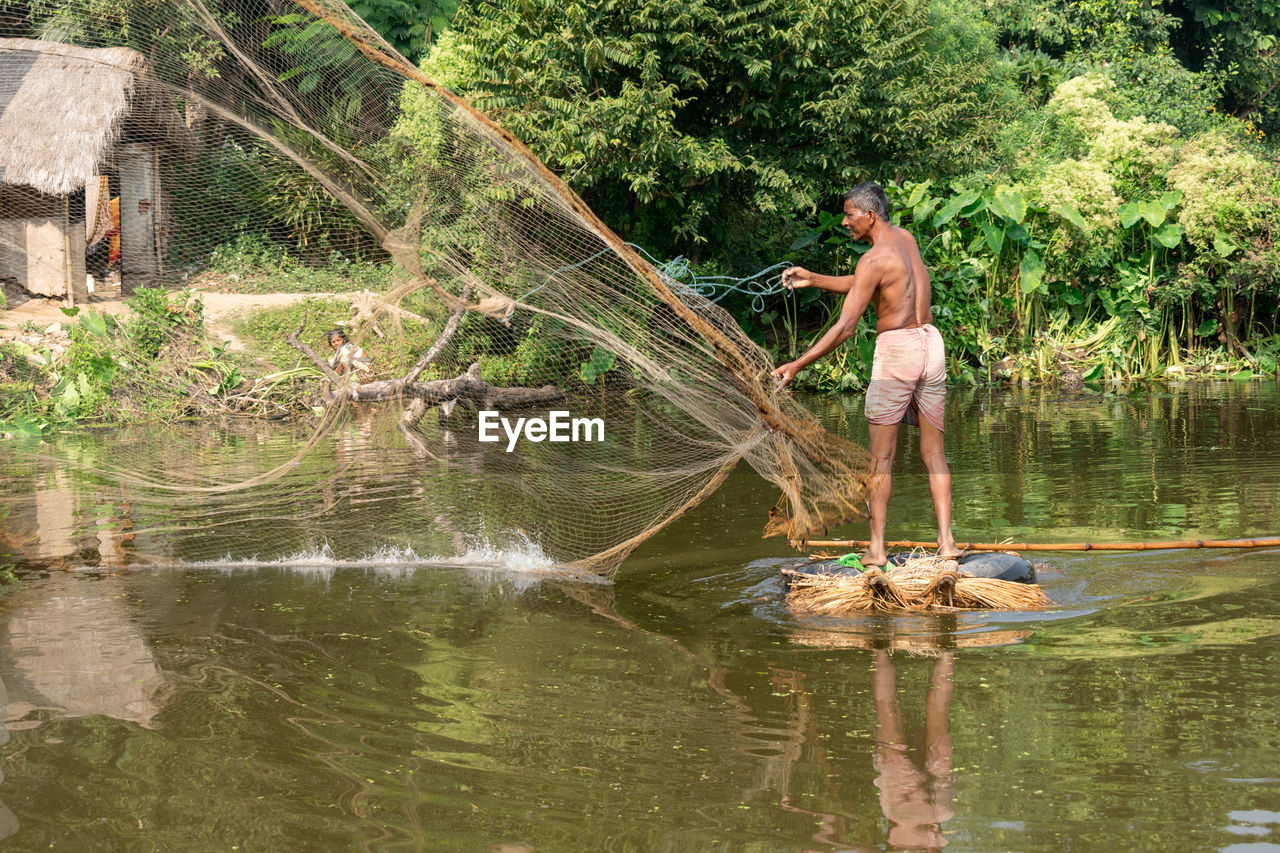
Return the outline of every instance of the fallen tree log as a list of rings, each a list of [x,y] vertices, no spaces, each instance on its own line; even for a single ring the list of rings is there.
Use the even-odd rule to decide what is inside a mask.
[[[490,385],[481,378],[479,364],[472,364],[467,372],[452,379],[407,382],[403,379],[383,380],[350,385],[351,399],[357,401],[380,401],[403,398],[414,398],[429,407],[460,400],[469,400],[482,409],[510,409],[542,405],[560,400],[566,395],[556,386],[548,385],[541,388],[507,387]]]
[[[285,337],[289,344],[309,358],[331,383],[333,391],[327,402],[332,406],[347,400],[365,402],[407,399],[411,401],[402,418],[401,425],[407,428],[415,427],[429,407],[440,406],[447,415],[459,401],[471,402],[478,409],[506,410],[544,405],[564,399],[564,392],[556,386],[549,385],[538,388],[494,386],[482,380],[479,363],[472,363],[466,372],[452,379],[418,381],[418,377],[444,350],[457,331],[464,308],[458,307],[452,314],[435,344],[414,363],[406,375],[395,379],[353,383],[350,375],[340,375],[311,348],[299,340],[308,319],[305,313],[297,330]],[[469,297],[471,289],[469,285],[461,293],[464,300]]]

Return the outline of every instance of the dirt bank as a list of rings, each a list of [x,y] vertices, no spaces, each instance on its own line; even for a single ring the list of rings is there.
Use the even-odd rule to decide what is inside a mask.
[[[216,343],[230,342],[230,351],[243,351],[245,345],[233,332],[234,322],[257,309],[289,306],[308,298],[333,299],[352,299],[353,293],[299,293],[243,294],[205,291],[194,289],[190,292],[203,302],[205,328],[209,339]],[[33,297],[0,312],[0,330],[8,330],[10,334],[1,337],[12,337],[14,332],[21,330],[29,337],[37,337],[36,346],[45,336],[60,337],[59,332],[69,319],[62,311],[63,300]],[[123,296],[94,295],[82,309],[94,310],[113,315],[125,315],[130,311]]]

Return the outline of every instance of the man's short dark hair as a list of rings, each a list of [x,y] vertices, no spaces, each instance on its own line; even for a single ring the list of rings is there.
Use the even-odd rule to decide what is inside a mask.
[[[857,185],[847,192],[844,201],[852,203],[855,208],[874,212],[880,220],[885,222],[889,221],[887,196],[884,190],[877,182],[864,182]]]

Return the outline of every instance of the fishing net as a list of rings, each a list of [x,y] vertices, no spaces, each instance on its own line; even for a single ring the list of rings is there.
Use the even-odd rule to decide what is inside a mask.
[[[24,382],[55,382],[57,405],[74,415],[101,393],[138,411],[152,398],[182,402],[159,447],[142,427],[83,432],[75,441],[16,437],[7,443],[7,467],[54,496],[76,484],[66,512],[96,520],[98,530],[129,530],[131,561],[194,563],[228,554],[286,557],[308,543],[337,550],[341,531],[359,531],[359,548],[342,546],[353,561],[395,546],[449,555],[459,539],[483,534],[504,548],[534,546],[549,562],[609,576],[638,544],[707,497],[742,461],[782,490],[765,530],[799,542],[863,514],[865,451],[828,431],[790,397],[773,394],[770,358],[708,297],[654,267],[615,235],[519,141],[408,62],[344,5],[326,0],[138,0],[125,4],[72,0],[4,19],[0,49],[0,276],[18,289],[65,298],[83,310],[64,321],[73,348],[99,354],[26,380],[9,359],[6,394]],[[262,336],[275,357],[239,363],[201,325],[201,309],[215,297],[173,291],[207,284],[210,265],[260,236],[339,270],[376,269],[379,277],[305,304]],[[479,442],[479,410],[496,410],[513,421],[558,410],[603,422],[604,440],[561,443],[531,440]],[[351,342],[371,360],[372,371],[330,372],[326,329],[340,310]],[[95,303],[117,286],[145,308],[128,319],[91,316]],[[5,501],[11,538],[20,539],[31,494],[13,486]],[[241,427],[243,418],[283,417],[266,429]],[[229,274],[213,289],[245,288]],[[9,407],[10,425],[35,421]],[[295,294],[317,288],[298,273]],[[273,290],[290,292],[288,267]]]

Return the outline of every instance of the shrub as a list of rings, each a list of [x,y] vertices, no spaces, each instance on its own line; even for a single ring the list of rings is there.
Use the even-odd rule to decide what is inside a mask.
[[[1277,183],[1280,179],[1274,166],[1270,166],[1220,129],[1198,135],[1181,148],[1177,162],[1168,173],[1169,185],[1184,192],[1180,221],[1187,229],[1188,239],[1203,251],[1211,249],[1219,232],[1234,236],[1238,240],[1247,240],[1270,230],[1279,214]]]

